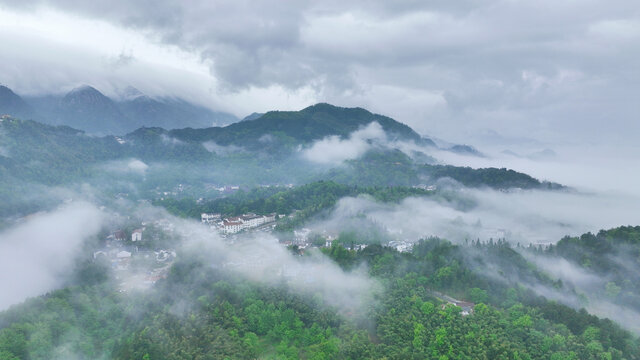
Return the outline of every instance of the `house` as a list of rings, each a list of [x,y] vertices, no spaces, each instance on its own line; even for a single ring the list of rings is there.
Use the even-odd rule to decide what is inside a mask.
[[[142,235],[143,229],[137,229],[132,232],[132,242],[141,241],[142,239]]]
[[[264,215],[264,223],[267,223],[276,221],[276,213],[272,213],[270,214]]]
[[[253,214],[247,214],[240,217],[241,222],[244,224],[245,228],[251,228],[259,226],[263,224],[264,222],[264,217]]]
[[[470,302],[469,302],[454,300],[453,299],[446,302],[448,303],[446,304],[443,304],[441,308],[444,309],[446,308],[446,305],[449,304],[459,307],[462,309],[461,314],[463,316],[467,316],[473,314],[475,304]]]
[[[221,215],[218,213],[202,213],[201,215],[201,219],[202,223],[210,224],[218,222],[220,219],[221,221]]]
[[[223,233],[228,234],[233,234],[243,230],[248,229],[255,228],[267,223],[274,222],[276,215],[275,213],[266,215],[257,215],[253,213],[248,213],[241,216],[225,218],[220,224],[219,226]],[[205,223],[205,213],[201,214],[203,221]],[[220,214],[213,214],[216,215]]]
[[[231,219],[239,219],[237,218],[224,219],[222,229],[225,234],[234,234],[244,229],[244,224],[240,221],[238,220],[234,221]]]
[[[461,311],[462,316],[466,316],[472,314],[475,304],[470,302],[460,301],[458,301],[455,305],[462,308],[462,313]]]
[[[307,228],[303,228],[300,230],[294,230],[294,234],[295,242],[299,244],[304,243],[306,243],[311,232],[311,230]]]
[[[413,244],[407,241],[390,241],[388,244],[389,247],[393,247],[394,248],[399,252],[409,252],[413,249]]]
[[[118,230],[113,233],[113,234],[116,241],[121,241],[125,240],[126,237],[124,231],[120,230]]]

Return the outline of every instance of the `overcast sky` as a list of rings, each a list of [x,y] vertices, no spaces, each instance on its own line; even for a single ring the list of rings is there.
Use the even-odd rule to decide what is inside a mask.
[[[545,141],[636,145],[640,129],[640,2],[633,0],[535,0],[333,1],[204,1],[158,0],[64,1],[0,0],[0,82],[23,94],[66,91],[81,84],[90,84],[110,95],[130,84],[151,95],[175,95],[241,116],[273,109],[297,109],[322,101],[344,106],[360,106],[401,120],[422,133],[455,141],[476,144],[524,137]]]

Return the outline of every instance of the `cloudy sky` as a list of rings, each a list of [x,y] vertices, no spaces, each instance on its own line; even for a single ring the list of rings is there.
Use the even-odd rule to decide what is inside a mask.
[[[263,1],[137,0],[81,1],[0,0],[0,82],[23,94],[63,92],[81,84],[91,84],[110,95],[130,84],[151,95],[175,95],[241,116],[272,109],[297,109],[322,101],[344,106],[360,106],[405,122],[424,134],[470,144],[534,140],[554,143],[625,144],[634,148],[640,129],[640,100],[640,3],[634,0],[533,0],[333,1]]]

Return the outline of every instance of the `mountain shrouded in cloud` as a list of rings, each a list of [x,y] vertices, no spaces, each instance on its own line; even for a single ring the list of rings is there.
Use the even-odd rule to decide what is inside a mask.
[[[193,104],[179,98],[152,98],[131,87],[126,88],[124,92],[114,100],[106,96],[94,87],[86,85],[74,89],[62,96],[58,95],[30,96],[23,99],[7,87],[0,88],[0,113],[10,115],[17,118],[33,119],[46,123],[57,125],[65,125],[94,134],[125,134],[141,127],[162,127],[167,129],[192,127],[201,128],[227,124],[238,120],[233,115],[222,112],[216,112],[204,107]]]
[[[20,97],[13,92],[12,90],[5,86],[0,86],[0,113],[5,114],[10,114],[16,117],[25,118],[29,118],[35,115],[35,113],[31,107]]]
[[[61,123],[63,122],[72,127],[80,129],[86,129],[93,132],[106,132],[108,128],[116,129],[120,132],[127,128],[125,115],[120,112],[115,103],[91,86],[82,86],[71,91],[62,98],[59,104],[60,112],[56,121]]]

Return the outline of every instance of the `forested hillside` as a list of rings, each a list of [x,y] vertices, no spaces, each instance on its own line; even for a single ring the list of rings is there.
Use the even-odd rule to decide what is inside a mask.
[[[349,134],[374,121],[383,127],[388,141],[408,141],[427,152],[435,146],[402,123],[358,108],[351,109],[319,104],[296,112],[271,112],[256,118],[220,128],[169,130],[158,128],[141,128],[125,136],[91,136],[70,127],[46,125],[30,120],[20,120],[5,116],[0,123],[0,174],[5,180],[0,192],[6,195],[6,201],[0,207],[0,213],[18,212],[24,214],[42,209],[24,193],[35,195],[34,189],[44,186],[67,186],[80,183],[92,185],[109,194],[131,193],[131,187],[136,188],[135,196],[149,199],[159,192],[166,192],[180,185],[188,185],[191,195],[206,193],[211,186],[238,185],[249,188],[261,185],[303,184],[319,180],[331,180],[342,184],[366,186],[414,186],[434,183],[443,178],[450,178],[465,186],[474,187],[541,189],[557,189],[561,186],[540,181],[525,174],[505,169],[476,169],[437,165],[437,160],[423,152],[404,153],[388,143],[378,144],[358,157],[333,164],[318,165],[305,158],[304,152],[326,136],[348,138]],[[43,194],[41,204],[50,203]]]
[[[521,359],[640,359],[640,344],[636,338],[613,323],[535,295],[518,284],[500,281],[474,268],[466,259],[472,252],[477,261],[488,263],[501,258],[501,269],[546,279],[505,243],[454,245],[444,240],[432,238],[417,243],[410,254],[399,253],[392,249],[373,245],[359,251],[347,250],[338,245],[323,251],[345,269],[352,269],[362,263],[367,264],[369,274],[383,285],[370,305],[346,314],[311,296],[299,295],[285,284],[268,288],[206,265],[200,257],[188,257],[175,264],[169,276],[152,291],[133,296],[118,294],[104,277],[85,278],[82,283],[14,307],[0,315],[0,353],[4,359],[48,359],[52,356],[127,359],[257,358],[308,359],[416,358]],[[473,313],[465,316],[460,307],[442,302],[443,293],[472,302]]]

